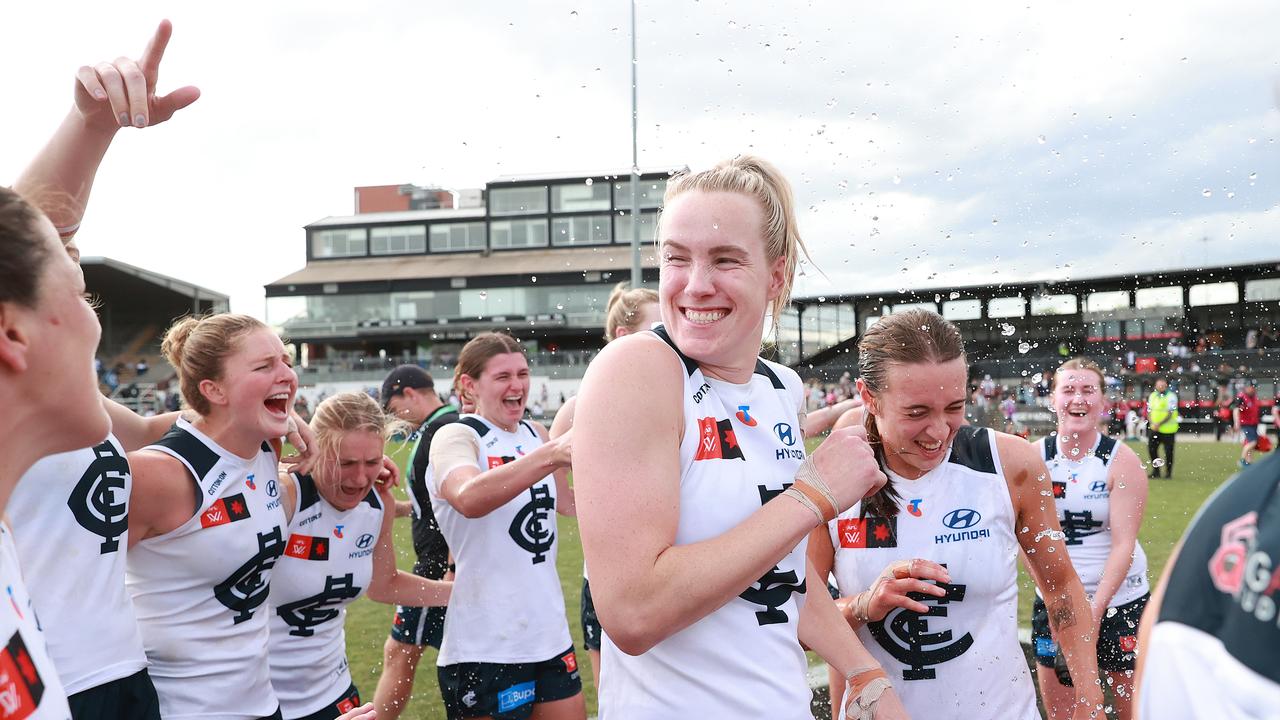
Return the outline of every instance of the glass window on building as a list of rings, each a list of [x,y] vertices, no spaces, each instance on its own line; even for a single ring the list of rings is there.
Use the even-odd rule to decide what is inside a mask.
[[[430,252],[476,251],[485,250],[485,222],[480,222],[433,224],[430,227]]]
[[[1031,315],[1063,315],[1076,313],[1078,309],[1076,296],[1072,294],[1059,294],[1055,295],[1036,295],[1031,297]]]
[[[370,242],[371,254],[378,255],[421,253],[426,252],[426,227],[421,225],[408,225],[404,226],[378,227],[370,229]]]
[[[662,201],[667,185],[667,179],[647,180],[642,179],[639,184],[638,199],[640,209],[655,209],[661,207]],[[614,208],[620,210],[629,210],[631,206],[631,180],[629,179],[614,183]]]
[[[891,313],[896,314],[908,311],[914,309],[923,309],[937,312],[937,304],[932,302],[916,302],[914,303],[901,303],[893,305]]]
[[[495,249],[547,247],[547,223],[545,219],[495,221],[490,223],[490,244]]]
[[[609,187],[607,183],[590,183],[580,182],[575,183],[551,186],[551,193],[552,213],[610,210]]]
[[[1166,287],[1142,288],[1135,291],[1135,308],[1144,309],[1160,307],[1182,308],[1182,286],[1168,286]]]
[[[1280,278],[1273,278],[1271,279],[1250,280],[1245,282],[1245,300],[1250,302],[1257,301],[1275,301],[1280,300]]]
[[[977,299],[960,299],[958,300],[948,300],[943,302],[943,309],[942,314],[946,319],[952,321],[981,319],[981,301]]]
[[[1026,314],[1026,303],[1024,297],[1020,296],[996,298],[991,299],[988,303],[988,317],[993,318],[1007,318],[1024,317]]]
[[[546,213],[547,209],[547,186],[492,188],[488,194],[488,205],[490,216]]]
[[[630,244],[632,240],[632,227],[631,216],[629,212],[623,212],[615,215],[614,219],[615,225],[615,241],[622,244]],[[642,212],[640,218],[640,244],[649,244],[656,241],[656,227],[654,221],[657,213]]]
[[[1235,282],[1219,282],[1193,285],[1189,288],[1189,304],[1194,307],[1198,306],[1231,304],[1239,302],[1239,285]]]
[[[580,216],[561,218],[553,218],[552,223],[552,246],[592,245],[607,244],[611,242],[612,223],[609,215],[602,215]]]
[[[1086,312],[1103,312],[1130,308],[1130,295],[1128,291],[1097,291],[1089,294],[1086,299]]]
[[[313,258],[330,258],[362,256],[366,255],[367,241],[367,230],[363,228],[314,230],[311,237]]]

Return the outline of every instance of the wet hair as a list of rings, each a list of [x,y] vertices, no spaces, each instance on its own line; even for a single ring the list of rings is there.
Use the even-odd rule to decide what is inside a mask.
[[[336,474],[339,457],[339,447],[346,433],[361,431],[373,432],[385,438],[389,426],[388,421],[377,402],[364,392],[349,391],[335,394],[322,401],[316,408],[310,423],[315,434],[318,451],[317,472],[312,473],[319,483],[324,481],[319,476],[332,479]]]
[[[859,374],[870,393],[878,394],[887,390],[889,368],[893,366],[926,363],[938,364],[965,357],[963,339],[958,327],[935,312],[923,309],[914,309],[881,318],[865,332],[859,344]],[[897,515],[900,496],[890,480],[883,488],[862,504],[863,513],[887,517]],[[876,419],[868,405],[863,416],[867,435],[882,469],[887,470],[887,459]]]
[[[1058,374],[1066,370],[1079,370],[1093,372],[1099,377],[1099,390],[1105,390],[1105,375],[1100,365],[1091,359],[1084,357],[1075,357],[1066,361],[1061,365],[1057,369],[1052,375],[1050,385],[1051,390],[1056,390],[1056,379]]]
[[[177,370],[181,395],[186,405],[202,416],[210,413],[211,405],[200,389],[200,383],[205,380],[221,380],[225,367],[225,359],[238,350],[238,342],[244,335],[267,326],[255,318],[243,314],[220,313],[201,317],[187,316],[176,321],[167,331],[162,342],[162,352],[170,364]]]
[[[464,375],[477,379],[481,376],[490,359],[500,354],[517,353],[524,354],[524,346],[513,337],[505,333],[487,332],[476,336],[466,343],[460,352],[455,369],[454,382],[457,393],[463,401],[474,403],[475,399],[469,397],[461,381]]]
[[[633,332],[640,329],[648,329],[638,327],[641,308],[647,303],[657,303],[659,299],[658,292],[648,288],[631,288],[628,283],[622,282],[615,286],[608,300],[606,312],[606,328],[604,338],[607,343],[615,339],[618,328],[623,327]]]
[[[796,269],[801,254],[808,258],[808,252],[798,230],[794,199],[790,184],[776,167],[763,159],[750,155],[741,155],[722,161],[710,169],[692,173],[686,172],[673,176],[668,183],[664,198],[664,206],[679,195],[689,191],[741,193],[755,200],[760,206],[763,216],[762,233],[767,259],[771,262],[779,258],[785,258],[784,280],[780,295],[773,300],[770,309],[775,329],[789,301]]]
[[[37,302],[39,286],[45,266],[49,259],[49,248],[40,236],[39,225],[42,218],[40,211],[12,189],[0,187],[0,302],[14,303],[33,308]]]

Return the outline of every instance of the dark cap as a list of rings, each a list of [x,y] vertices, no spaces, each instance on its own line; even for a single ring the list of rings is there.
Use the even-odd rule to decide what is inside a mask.
[[[418,366],[406,364],[394,368],[382,383],[380,395],[381,406],[386,412],[390,399],[402,393],[405,388],[424,389],[434,389],[434,381],[430,374]]]

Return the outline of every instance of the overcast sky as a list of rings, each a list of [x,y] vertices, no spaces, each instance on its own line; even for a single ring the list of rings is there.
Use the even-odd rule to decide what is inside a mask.
[[[746,151],[778,163],[795,185],[803,235],[822,274],[807,272],[797,292],[815,294],[1089,275],[1280,259],[1280,166],[1277,162],[1280,5],[1272,3],[891,3],[638,0],[641,166],[701,166]],[[102,171],[80,238],[84,254],[110,256],[232,295],[232,310],[263,315],[263,285],[305,265],[303,225],[326,216],[351,214],[355,185],[412,183],[474,188],[499,175],[620,168],[630,165],[628,4],[624,2],[267,2],[177,3],[137,0],[127,3],[12,3],[0,28],[7,133],[0,147],[0,178],[10,183],[67,111],[76,67],[123,54],[137,56],[163,16],[176,26],[160,79],[160,91],[196,84],[205,96],[165,126],[120,134]]]

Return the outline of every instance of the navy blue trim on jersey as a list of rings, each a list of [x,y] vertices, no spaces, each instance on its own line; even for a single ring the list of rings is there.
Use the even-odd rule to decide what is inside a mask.
[[[996,474],[996,468],[989,437],[989,429],[965,425],[959,428],[953,441],[949,461],[982,473]]]
[[[487,424],[475,417],[464,417],[459,420],[459,422],[466,425],[476,431],[481,438],[482,438],[491,431]]]
[[[691,376],[694,372],[698,370],[698,363],[694,360],[684,355],[667,332],[664,326],[660,325],[655,325],[651,331],[670,346],[675,352],[684,365],[688,374]]]
[[[1100,440],[1098,446],[1095,450],[1094,455],[1103,461],[1104,466],[1108,464],[1112,458],[1116,445],[1116,439],[1103,435]]]
[[[153,444],[167,448],[184,460],[197,475],[196,480],[201,481],[220,460],[219,454],[189,432],[175,425],[159,440]]]
[[[522,420],[520,422],[529,432],[535,439],[540,439],[540,437],[536,431],[528,421]]]
[[[263,441],[261,445],[261,451],[269,453],[274,453],[273,449],[268,441]]]
[[[769,379],[774,389],[779,390],[786,390],[785,386],[775,373],[772,371],[762,359],[758,358],[754,369],[754,374],[761,375]]]
[[[1058,455],[1057,434],[1058,433],[1054,432],[1042,439],[1042,451],[1043,457],[1046,463],[1054,459]]]
[[[303,475],[292,473],[297,485],[299,497],[299,501],[298,510],[304,510],[314,505],[320,500],[320,496],[314,480],[310,475]]]
[[[369,492],[363,500],[362,502],[369,504],[372,507],[376,509],[382,509],[383,506],[381,501],[377,494],[376,489],[371,488]]]

